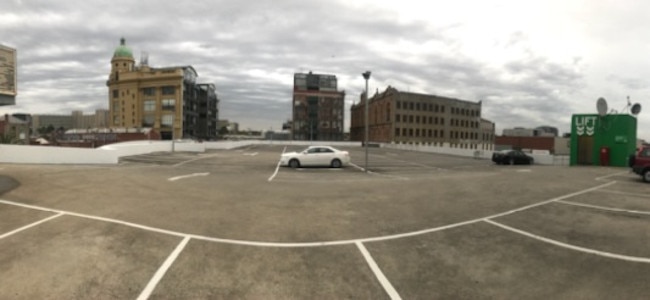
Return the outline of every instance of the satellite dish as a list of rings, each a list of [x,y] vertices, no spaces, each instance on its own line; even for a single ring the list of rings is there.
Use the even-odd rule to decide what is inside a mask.
[[[640,113],[641,109],[641,105],[639,103],[635,103],[631,108],[631,113],[636,116],[637,115]]]
[[[597,109],[598,113],[600,116],[604,116],[607,112],[608,111],[608,107],[607,103],[605,99],[601,97],[602,98],[598,98],[597,103]]]

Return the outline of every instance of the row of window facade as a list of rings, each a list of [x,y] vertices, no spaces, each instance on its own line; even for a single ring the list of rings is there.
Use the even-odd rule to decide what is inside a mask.
[[[444,130],[432,129],[406,128],[395,128],[395,137],[412,137],[435,138],[445,138],[444,134]],[[450,131],[450,139],[470,139],[477,140],[480,135],[476,132]]]
[[[445,106],[432,103],[409,102],[405,101],[396,101],[396,109],[400,110],[423,111],[445,113]],[[464,108],[452,107],[450,109],[451,114],[472,117],[480,117],[480,110]]]
[[[161,127],[166,128],[171,128],[173,124],[174,119],[174,115],[169,114],[165,114],[161,116]],[[155,123],[155,115],[151,114],[145,114],[143,118],[142,125],[142,127],[153,127]],[[121,116],[114,116],[113,119],[114,124],[122,124],[124,127],[124,123],[120,117]],[[135,123],[135,119],[132,119],[132,123]]]
[[[396,114],[395,119],[396,123],[426,124],[437,125],[445,125],[445,117],[440,117],[409,115],[404,115]],[[471,128],[479,128],[480,123],[476,121],[457,119],[452,118],[450,121],[452,126],[457,126]]]
[[[174,86],[163,86],[159,89],[161,89],[161,94],[164,95],[175,95],[176,91],[176,87]],[[150,87],[141,89],[144,96],[155,96],[156,94],[156,89],[158,88],[153,87]],[[115,88],[112,92],[113,99],[114,98],[118,98],[119,96],[119,90]],[[130,90],[126,90],[126,95],[130,94]],[[124,96],[124,90],[121,95]]]

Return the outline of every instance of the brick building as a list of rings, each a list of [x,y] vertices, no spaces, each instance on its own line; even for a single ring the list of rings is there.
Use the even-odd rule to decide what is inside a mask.
[[[310,72],[306,74],[302,73],[294,73],[294,85],[292,106],[291,139],[296,140],[339,141],[344,139],[344,105],[345,91],[337,91],[337,78],[333,75],[314,74]]]
[[[491,150],[494,139],[494,123],[481,118],[481,102],[474,102],[432,95],[404,92],[390,86],[382,93],[377,92],[368,100],[369,106],[369,142],[421,144],[447,146],[458,148]],[[365,100],[362,92],[360,103],[351,106],[351,117],[350,140],[363,141],[365,133]]]

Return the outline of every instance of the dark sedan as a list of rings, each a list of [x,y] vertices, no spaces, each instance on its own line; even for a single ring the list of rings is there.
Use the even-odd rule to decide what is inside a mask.
[[[512,165],[517,164],[528,164],[533,165],[534,161],[533,157],[530,156],[519,150],[507,150],[503,151],[495,151],[492,156],[492,161],[498,164],[508,164]]]

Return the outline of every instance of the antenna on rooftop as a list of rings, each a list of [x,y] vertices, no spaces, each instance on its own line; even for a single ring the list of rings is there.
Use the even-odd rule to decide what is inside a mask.
[[[597,103],[597,109],[598,113],[601,117],[606,115],[608,110],[608,106],[606,101],[605,99],[601,97],[602,98],[598,98]]]
[[[141,53],[141,57],[140,64],[142,66],[148,66],[149,55],[148,52],[144,51]]]

